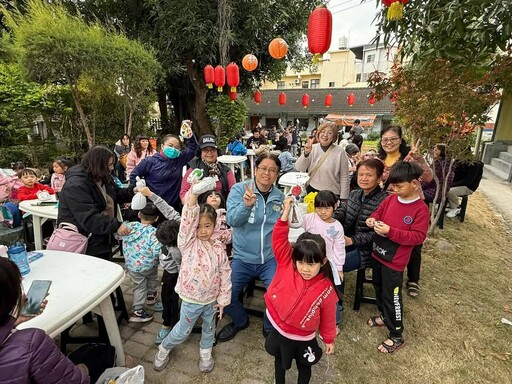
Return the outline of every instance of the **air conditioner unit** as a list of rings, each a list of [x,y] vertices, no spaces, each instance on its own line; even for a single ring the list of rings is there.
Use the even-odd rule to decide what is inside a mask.
[[[301,82],[300,79],[295,79],[294,82],[295,85],[300,85]]]

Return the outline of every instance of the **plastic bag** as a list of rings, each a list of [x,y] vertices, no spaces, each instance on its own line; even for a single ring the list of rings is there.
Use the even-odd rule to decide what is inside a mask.
[[[116,384],[144,384],[145,374],[144,367],[141,365],[139,365],[126,371],[120,375],[116,381]]]
[[[293,203],[291,207],[290,212],[288,218],[289,227],[292,228],[301,228],[303,224],[303,219],[301,211],[297,203]]]
[[[131,208],[134,210],[139,210],[143,209],[146,205],[147,204],[147,200],[145,196],[141,193],[137,192],[132,199],[131,204]],[[146,186],[146,183],[144,179],[140,179],[137,175],[136,180],[136,187],[139,189]]]
[[[181,125],[180,134],[184,139],[189,139],[191,136],[192,138],[193,132],[191,127],[192,125],[192,121],[188,120],[183,120]]]

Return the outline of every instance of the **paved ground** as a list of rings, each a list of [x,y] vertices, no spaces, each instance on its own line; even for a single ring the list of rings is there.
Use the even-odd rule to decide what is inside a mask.
[[[221,343],[214,347],[214,354],[216,365],[214,371],[208,374],[201,374],[198,370],[199,340],[200,334],[192,334],[190,338],[171,353],[171,360],[167,368],[161,372],[154,371],[151,364],[157,348],[154,342],[155,336],[161,326],[161,314],[156,313],[154,321],[146,324],[129,324],[123,323],[120,327],[121,334],[124,344],[125,353],[132,356],[137,364],[141,364],[145,367],[147,384],[171,383],[175,384],[184,383],[260,384],[273,382],[273,360],[264,350],[261,332],[262,323],[259,317],[250,316],[250,327],[238,334],[235,339],[225,343]],[[512,229],[512,186],[508,183],[503,182],[484,171],[484,177],[478,190],[484,194]],[[312,383],[341,383],[343,377],[340,369],[333,364],[334,359],[324,356],[319,363],[313,367],[313,374]],[[127,304],[130,307],[133,298],[131,291],[131,283],[128,276],[122,286]],[[95,331],[91,326],[79,325],[72,333],[84,335]],[[256,298],[246,300],[247,305],[262,306],[261,292],[256,292]],[[293,366],[287,377],[291,383],[296,381],[296,371]],[[218,330],[226,323],[225,319],[217,326]]]

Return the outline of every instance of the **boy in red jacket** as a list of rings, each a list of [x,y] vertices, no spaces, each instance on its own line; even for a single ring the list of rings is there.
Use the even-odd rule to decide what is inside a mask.
[[[38,199],[37,193],[41,191],[46,191],[52,195],[55,193],[53,189],[45,185],[41,184],[37,182],[38,178],[37,174],[34,170],[29,168],[25,168],[20,171],[18,176],[23,184],[18,190],[18,200],[20,201]]]
[[[321,236],[306,232],[299,236],[293,250],[288,241],[289,226],[288,219],[293,198],[287,198],[283,203],[283,214],[276,224],[272,236],[272,246],[277,264],[275,275],[264,296],[267,309],[267,316],[273,328],[266,339],[265,347],[268,353],[275,357],[275,384],[285,383],[286,370],[290,369],[292,360],[296,360],[299,383],[309,383],[311,376],[311,367],[320,360],[322,352],[316,339],[317,328],[326,345],[325,354],[334,353],[334,340],[336,336],[336,305],[338,299],[332,276],[332,270],[327,258],[325,242]]]
[[[366,220],[366,224],[375,230],[373,246],[373,283],[376,293],[377,305],[381,315],[369,318],[368,323],[369,327],[387,327],[389,331],[389,337],[378,346],[378,350],[383,353],[392,353],[404,345],[403,332],[403,309],[402,296],[403,272],[409,261],[413,247],[423,243],[426,238],[429,222],[429,211],[427,205],[420,199],[421,185],[419,179],[423,172],[422,168],[416,163],[399,161],[392,167],[389,176],[389,181],[394,187],[394,193],[387,197],[373,214]]]

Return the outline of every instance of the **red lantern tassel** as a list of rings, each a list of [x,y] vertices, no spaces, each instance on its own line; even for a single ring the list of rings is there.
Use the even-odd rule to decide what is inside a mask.
[[[394,21],[399,20],[403,18],[403,12],[404,6],[401,2],[397,0],[390,5],[387,12],[387,19],[391,21]]]

